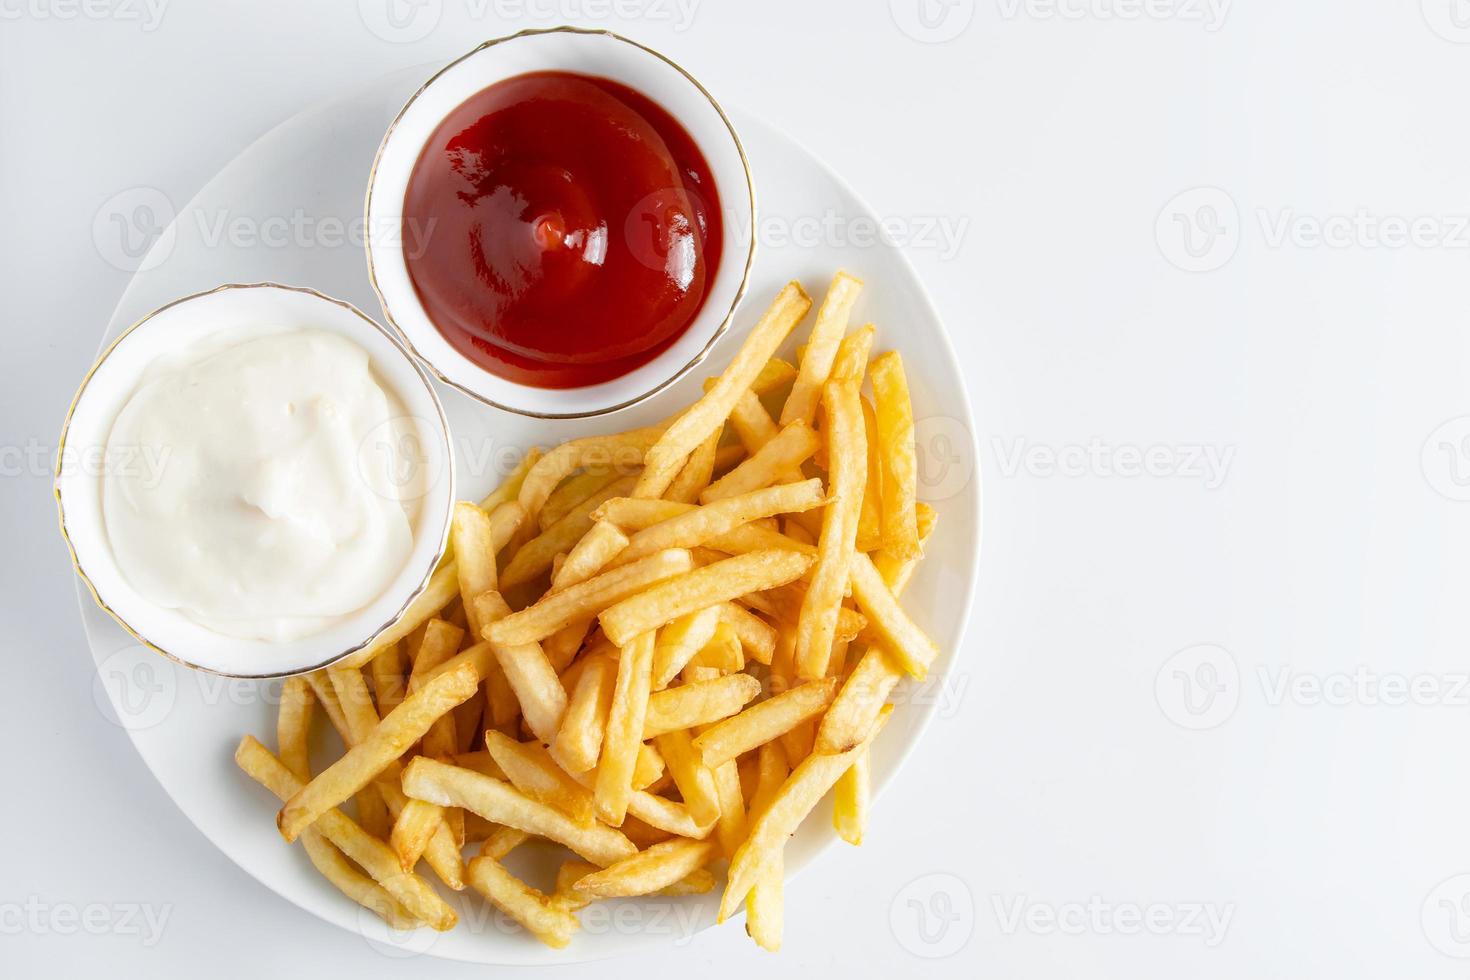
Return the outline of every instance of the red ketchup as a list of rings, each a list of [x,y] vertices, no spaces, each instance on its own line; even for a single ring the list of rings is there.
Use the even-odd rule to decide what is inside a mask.
[[[708,164],[690,136],[666,111],[640,92],[606,79],[563,72],[537,72],[506,79],[468,98],[437,127],[415,165],[404,199],[403,239],[408,271],[429,318],[455,348],[486,370],[515,382],[545,388],[574,388],[622,376],[665,350],[691,325],[705,300],[721,259],[722,229],[718,194]]]

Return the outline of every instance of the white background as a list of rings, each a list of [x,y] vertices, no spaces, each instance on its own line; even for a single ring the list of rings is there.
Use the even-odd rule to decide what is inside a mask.
[[[140,0],[0,0],[0,500],[7,529],[0,564],[0,728],[7,756],[0,808],[0,973],[17,977],[105,972],[117,976],[485,975],[485,968],[391,958],[287,905],[221,856],[173,807],[122,736],[93,705],[91,668],[50,495],[48,450],[126,279],[92,229],[116,193],[145,186],[183,202],[253,139],[295,112],[387,70],[449,58],[487,37],[562,22],[608,25],[668,52],[724,99],[770,119],[836,167],[904,239],[961,352],[974,400],[986,513],[979,596],[946,709],[877,811],[866,845],[832,849],[788,889],[786,950],[775,958],[754,949],[737,925],[635,961],[553,970],[570,977],[607,969],[794,976],[839,969],[853,976],[1137,977],[1463,976],[1469,944],[1470,830],[1466,608],[1470,580],[1470,394],[1466,322],[1470,260],[1470,4],[1457,0],[921,0],[803,3],[704,1],[623,0],[610,17],[598,0],[428,0],[404,36],[382,28],[384,3],[171,0],[156,17]],[[135,905],[167,919],[158,936],[128,919]],[[67,916],[100,905],[94,936]]]

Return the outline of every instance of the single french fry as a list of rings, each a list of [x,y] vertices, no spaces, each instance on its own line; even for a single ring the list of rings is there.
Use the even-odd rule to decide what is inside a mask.
[[[633,498],[615,498],[602,505],[598,512],[599,519],[612,523],[627,532],[647,531],[656,525],[696,512],[699,506],[670,500],[648,500]],[[756,550],[790,550],[815,555],[816,549],[810,544],[797,541],[763,524],[758,520],[741,525],[703,542],[710,549],[731,555],[747,553]]]
[[[443,931],[453,927],[457,919],[455,912],[437,895],[429,884],[417,875],[403,872],[388,845],[366,833],[361,827],[333,806],[319,814],[317,830],[348,858],[359,865],[411,914],[436,930]],[[282,800],[288,800],[300,794],[306,784],[282,764],[257,740],[247,735],[242,740],[235,754],[236,763],[246,773]]]
[[[694,503],[713,478],[721,433],[717,427],[692,453],[663,496],[667,499],[678,502]]]
[[[805,511],[822,505],[825,500],[820,479],[764,488],[725,498],[688,511],[635,533],[618,557],[619,562],[631,561],[669,548],[694,548],[760,519],[778,514]]]
[[[761,685],[758,679],[748,674],[736,673],[710,680],[660,691],[649,696],[643,732],[644,740],[668,733],[714,723],[740,712],[741,708],[760,693]]]
[[[747,390],[739,397],[731,411],[729,424],[748,454],[753,454],[779,434],[780,427],[771,416],[753,390]]]
[[[810,424],[814,421],[825,384],[828,380],[853,307],[862,287],[862,281],[844,271],[839,271],[832,281],[817,314],[792,390],[783,407],[779,421],[783,426],[799,419]]]
[[[854,599],[868,620],[867,625],[880,645],[913,676],[922,680],[938,654],[938,647],[910,618],[898,603],[871,560],[866,555],[856,554],[850,565],[850,579]]]
[[[657,691],[664,689],[713,636],[721,618],[721,606],[711,606],[678,617],[658,633],[652,671],[651,689]]]
[[[583,908],[597,899],[591,895],[573,888],[577,881],[600,870],[592,863],[576,860],[567,860],[557,870],[556,889],[552,899],[571,911]],[[716,883],[714,875],[704,868],[697,868],[683,878],[650,893],[657,896],[675,896],[705,894],[712,890]]]
[[[337,805],[366,785],[382,770],[396,761],[416,741],[422,737],[434,721],[475,693],[480,678],[466,666],[435,679],[407,697],[401,705],[382,720],[369,737],[349,749],[345,755],[318,775],[288,800],[278,815],[278,825],[287,842],[294,841],[301,831],[315,822],[323,813]]]
[[[875,359],[870,369],[875,399],[875,414],[883,467],[881,510],[883,548],[899,558],[916,558],[920,555],[916,515],[917,471],[914,421],[909,389],[900,354],[893,350]]]
[[[747,932],[758,945],[769,951],[779,951],[782,939],[784,906],[784,849],[777,849],[760,875],[747,898]],[[747,822],[754,820],[766,811],[787,778],[789,770],[779,742],[772,741],[762,746],[759,754],[757,784],[753,794]]]
[[[862,495],[856,544],[856,549],[865,553],[874,551],[882,546],[881,515],[881,502],[882,472],[881,451],[878,443],[875,411],[865,395],[861,399],[867,455],[866,481]]]
[[[796,552],[771,550],[754,552],[726,559],[679,575],[605,608],[598,617],[603,631],[614,644],[625,644],[637,635],[663,626],[682,616],[753,592],[776,587],[798,579],[811,565],[814,559]]]
[[[546,596],[531,606],[512,614],[488,627],[484,638],[503,644],[514,644],[536,642],[573,623],[598,614],[620,601],[664,580],[687,572],[693,565],[692,555],[686,550],[672,549],[599,574],[583,582]]]
[[[605,500],[624,495],[631,490],[635,481],[630,475],[610,483],[576,506],[544,531],[521,547],[501,574],[502,586],[509,588],[529,582],[549,572],[555,554],[568,552],[582,539],[593,526],[592,512]]]
[[[616,557],[620,556],[629,544],[629,539],[616,524],[597,519],[568,553],[559,573],[553,577],[551,591],[558,591],[582,583],[601,571]]]
[[[460,593],[467,617],[471,635],[478,637],[483,627],[471,605],[472,598],[486,591],[497,588],[496,552],[493,546],[489,516],[473,503],[460,502],[455,505],[451,527],[451,542],[454,549]]]
[[[494,858],[480,855],[468,863],[467,876],[471,886],[504,913],[519,923],[548,946],[560,949],[568,945],[579,926],[578,920],[569,911],[534,888],[517,879]]]
[[[774,437],[732,470],[710,485],[700,496],[700,501],[705,504],[772,485],[783,475],[793,471],[799,472],[799,465],[814,454],[821,442],[812,428],[804,422],[796,421],[785,427]]]
[[[572,692],[554,747],[557,760],[572,773],[586,772],[596,765],[601,749],[614,691],[614,679],[618,664],[605,657],[593,657],[587,661]]]
[[[832,367],[831,378],[861,381],[868,369],[868,360],[874,340],[875,330],[872,324],[868,324],[850,333],[842,340]]]
[[[286,678],[283,684],[277,719],[277,736],[278,754],[281,761],[298,779],[306,780],[310,778],[309,750],[309,735],[312,710],[316,699],[304,675]]]
[[[594,818],[592,794],[563,771],[544,747],[537,743],[521,743],[491,729],[485,733],[487,749],[513,785],[525,795],[555,808],[578,823],[589,824]]]
[[[651,631],[627,638],[621,650],[613,696],[596,776],[595,791],[597,815],[605,823],[615,827],[622,824],[632,790],[632,781],[644,728],[656,634]]]
[[[672,423],[645,455],[645,467],[632,496],[652,498],[662,496],[690,454],[714,431],[723,426],[740,395],[750,388],[776,350],[810,308],[811,300],[798,283],[792,282],[785,287],[751,330],[733,361],[710,391]]]
[[[722,922],[742,903],[765,868],[783,848],[787,839],[851,764],[855,755],[877,735],[891,711],[890,707],[880,714],[878,721],[860,745],[847,753],[832,755],[812,755],[797,766],[760,815],[752,820],[749,835],[732,860],[717,919]]]
[[[674,884],[705,865],[715,856],[716,845],[712,842],[674,839],[653,846],[606,868],[579,878],[572,887],[577,893],[596,898],[614,898],[653,894]]]
[[[606,866],[637,852],[632,843],[615,829],[601,824],[582,825],[575,822],[556,809],[532,799],[506,783],[470,770],[458,768],[423,757],[415,758],[403,771],[403,789],[408,796],[447,806],[459,806],[476,813],[485,819],[558,842],[600,866]]]
[[[735,631],[747,656],[757,662],[767,665],[771,663],[777,640],[776,629],[762,619],[734,602],[728,602],[721,605],[720,610],[722,622],[728,623]]]
[[[870,802],[870,753],[866,750],[857,754],[852,763],[839,779],[834,789],[833,825],[839,836],[846,842],[855,846],[861,845],[866,826]]]
[[[404,871],[412,871],[427,848],[436,829],[443,824],[445,809],[434,804],[418,800],[408,800],[403,807],[394,822],[389,842]]]
[[[797,368],[789,362],[778,357],[771,357],[762,368],[749,386],[757,395],[766,395],[784,386],[793,383],[798,373]]]
[[[719,799],[712,772],[707,768],[693,748],[688,730],[665,732],[654,740],[692,817],[699,825],[712,824],[718,819],[720,812]]]
[[[539,527],[543,532],[594,494],[620,478],[620,474],[609,468],[583,471],[564,480],[548,497],[538,516]]]
[[[645,742],[640,745],[637,759],[635,765],[632,782],[635,789],[646,789],[664,775],[666,767],[662,756],[652,744]]]
[[[401,641],[387,645],[370,663],[369,668],[372,675],[374,692],[380,714],[389,712],[399,705],[406,693],[405,666],[406,662]]]
[[[518,500],[531,520],[539,522],[539,513],[553,491],[564,479],[580,469],[612,469],[624,474],[631,472],[632,468],[644,463],[646,454],[665,432],[664,426],[653,426],[619,434],[588,437],[565,443],[540,458],[527,474],[519,491]]]
[[[823,511],[818,559],[799,614],[794,655],[797,677],[810,680],[826,677],[841,605],[849,584],[849,569],[854,553],[862,491],[866,477],[867,455],[857,381],[829,381],[822,399],[826,411],[831,503]]]
[[[745,665],[743,647],[733,626],[722,619],[709,643],[704,646],[689,662],[688,666],[713,668],[722,675],[726,675],[743,670]]]
[[[719,841],[721,855],[727,859],[732,858],[740,843],[745,839],[747,832],[747,813],[744,803],[738,765],[733,759],[712,770],[720,813],[716,826],[716,834]]]
[[[554,741],[567,705],[566,692],[539,644],[533,641],[522,643],[501,643],[488,639],[501,668],[515,695],[528,726],[537,737],[548,744]],[[499,593],[491,591],[475,597],[471,604],[487,628],[511,615],[511,610]]]
[[[695,738],[693,744],[707,767],[715,768],[790,731],[800,724],[818,716],[832,704],[838,688],[838,681],[835,677],[802,684],[750,707],[710,727]]]
[[[523,843],[531,839],[532,835],[512,827],[492,824],[493,829],[486,835],[478,855],[501,860]],[[470,813],[477,819],[483,820],[476,814]]]

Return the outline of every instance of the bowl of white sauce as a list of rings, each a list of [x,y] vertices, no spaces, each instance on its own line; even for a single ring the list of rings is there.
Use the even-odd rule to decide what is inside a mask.
[[[187,666],[230,676],[264,678],[323,668],[370,644],[422,591],[445,552],[456,489],[448,424],[432,381],[391,333],[351,305],[304,288],[262,283],[224,286],[175,301],[130,326],[100,357],[77,392],[61,435],[55,485],[61,527],[78,572],[98,603],[141,642]]]

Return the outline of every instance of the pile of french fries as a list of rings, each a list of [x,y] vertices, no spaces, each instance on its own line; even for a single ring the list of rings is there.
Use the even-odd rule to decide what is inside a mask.
[[[784,842],[831,790],[835,831],[853,845],[862,841],[869,801],[869,748],[892,710],[887,697],[905,675],[923,678],[938,649],[897,603],[935,524],[935,512],[917,500],[913,415],[902,360],[895,351],[870,359],[874,327],[846,328],[862,282],[839,272],[826,294],[796,368],[775,354],[813,304],[798,282],[784,286],[732,363],[688,410],[650,428],[580,439],[528,456],[516,473],[480,504],[457,503],[447,558],[399,621],[364,650],[327,670],[287,680],[279,713],[276,755],[247,735],[235,754],[239,767],[283,801],[277,826],[335,886],[397,928],[451,929],[457,917],[427,877],[457,891],[470,887],[550,946],[564,947],[578,929],[577,911],[602,898],[709,892],[725,870],[719,921],[745,907],[748,933],[765,949],[781,946]],[[574,853],[545,892],[517,878],[501,863],[512,850],[538,838]],[[346,745],[345,755],[317,774],[310,771],[307,735],[318,705]]]

